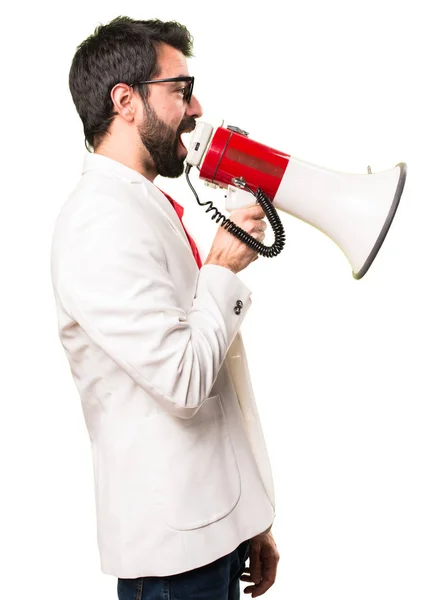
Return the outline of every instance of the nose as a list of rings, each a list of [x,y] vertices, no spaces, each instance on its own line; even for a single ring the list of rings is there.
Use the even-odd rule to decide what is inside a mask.
[[[202,116],[203,112],[201,105],[197,98],[192,94],[190,102],[187,107],[186,114],[195,118],[198,118]]]

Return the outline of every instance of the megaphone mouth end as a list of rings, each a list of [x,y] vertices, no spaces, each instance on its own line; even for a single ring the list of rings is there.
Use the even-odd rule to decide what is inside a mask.
[[[372,249],[365,262],[359,271],[353,273],[354,279],[359,280],[366,274],[372,264],[384,241],[394,218],[397,209],[403,192],[407,173],[407,167],[406,163],[399,163],[395,166],[400,168],[400,174],[393,201],[390,207],[387,217],[378,237]]]

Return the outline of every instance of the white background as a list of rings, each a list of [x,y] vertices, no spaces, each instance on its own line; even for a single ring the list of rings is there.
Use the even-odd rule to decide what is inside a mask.
[[[277,517],[273,528],[281,557],[276,585],[264,596],[273,600],[426,600],[425,367],[424,265],[425,197],[425,38],[420,3],[371,0],[351,3],[334,0],[285,2],[224,2],[201,3],[91,0],[84,3],[15,3],[3,11],[1,45],[2,163],[1,276],[2,354],[1,423],[1,597],[10,600],[24,597],[69,600],[116,599],[116,579],[101,573],[98,556],[90,447],[78,396],[56,329],[56,314],[49,270],[50,241],[56,215],[79,177],[84,153],[82,128],[67,87],[68,70],[76,47],[97,27],[118,15],[182,21],[194,35],[196,57],[189,62],[196,79],[195,93],[205,107],[204,119],[218,126],[222,120],[249,130],[251,138],[299,158],[331,169],[357,173],[385,170],[402,161],[408,164],[407,184],[396,218],[378,257],[364,279],[355,282],[347,259],[330,239],[304,223],[281,213],[287,232],[287,246],[279,258],[258,260],[240,275],[252,291],[253,304],[243,324],[243,333],[275,479]],[[160,182],[185,208],[184,221],[205,258],[216,228],[194,199],[184,180]],[[199,192],[223,208],[222,194],[196,182]]]

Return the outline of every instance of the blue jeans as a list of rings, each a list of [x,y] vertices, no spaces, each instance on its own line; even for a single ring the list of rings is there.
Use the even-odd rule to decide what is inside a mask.
[[[240,577],[243,573],[246,561],[249,557],[250,541],[248,540],[241,544],[231,553],[209,564],[190,571],[170,576],[160,577],[142,577],[134,579],[118,579],[117,591],[119,600],[238,600],[240,596]]]

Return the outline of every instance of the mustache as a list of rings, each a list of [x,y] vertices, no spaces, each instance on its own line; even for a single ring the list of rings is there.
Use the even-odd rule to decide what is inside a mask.
[[[183,133],[187,133],[191,132],[195,129],[196,125],[196,122],[194,117],[186,117],[188,118],[184,118],[178,128],[177,133],[178,136]]]

